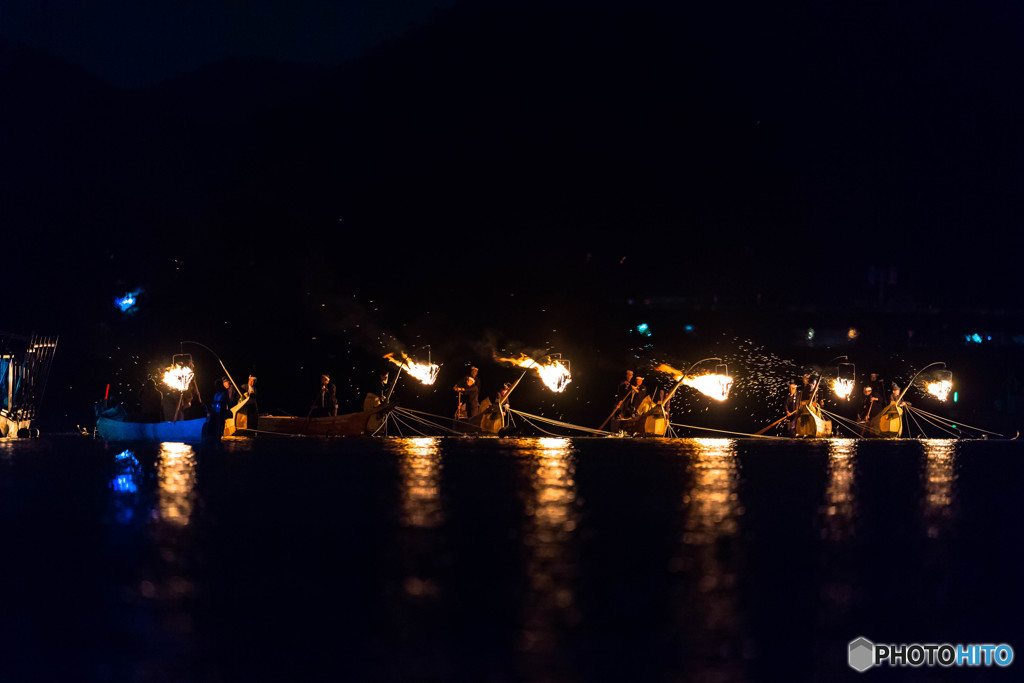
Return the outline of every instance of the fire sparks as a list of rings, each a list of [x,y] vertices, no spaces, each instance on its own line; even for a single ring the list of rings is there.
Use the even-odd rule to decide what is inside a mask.
[[[946,401],[949,393],[952,388],[952,382],[948,380],[939,380],[941,381],[930,382],[926,384],[926,389],[929,394],[931,394],[941,401]]]
[[[414,361],[405,353],[401,352],[402,360],[395,359],[393,352],[386,354],[384,358],[405,369],[407,373],[425,385],[432,385],[436,380],[439,369],[439,365],[430,363],[425,364]]]
[[[841,399],[847,399],[852,393],[854,386],[854,381],[851,379],[846,379],[838,378],[833,380],[832,385],[832,390],[837,397]]]
[[[194,377],[194,373],[192,369],[186,366],[180,365],[175,365],[166,371],[163,377],[163,382],[173,389],[180,391],[184,391],[188,389],[191,384]]]
[[[548,388],[555,392],[563,392],[571,380],[571,374],[568,366],[559,360],[552,359],[545,363],[540,363],[525,355],[521,354],[518,359],[506,358],[495,358],[499,362],[509,363],[519,367],[533,369]]]
[[[728,397],[734,380],[726,375],[708,373],[701,375],[684,377],[682,372],[665,364],[660,364],[654,370],[658,372],[663,372],[671,375],[678,381],[682,379],[682,383],[717,401],[725,401]]]

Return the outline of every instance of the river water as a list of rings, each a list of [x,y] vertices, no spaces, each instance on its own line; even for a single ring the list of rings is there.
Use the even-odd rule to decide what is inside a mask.
[[[1024,648],[1021,492],[1024,488],[1024,448],[1019,441],[681,440],[401,438],[142,445],[130,448],[78,436],[0,441],[0,681],[248,681],[257,680],[676,681],[834,680],[861,675],[892,680],[1009,680],[1014,670],[878,669],[859,675],[847,666],[847,643],[861,635],[876,643],[1002,643]]]

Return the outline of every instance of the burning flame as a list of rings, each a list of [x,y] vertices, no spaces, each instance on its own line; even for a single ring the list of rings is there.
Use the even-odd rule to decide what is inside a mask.
[[[854,386],[854,381],[851,379],[842,379],[838,378],[833,380],[832,387],[833,391],[838,398],[845,399],[849,397],[853,390]]]
[[[717,401],[723,401],[727,399],[733,382],[732,378],[725,375],[711,374],[705,374],[705,375],[683,378],[683,383],[694,388],[703,394]]]
[[[176,365],[167,370],[163,377],[164,383],[175,390],[184,391],[188,389],[191,384],[194,377],[194,373],[192,369],[186,366]]]
[[[435,364],[425,364],[414,361],[405,353],[401,352],[403,360],[397,360],[392,353],[385,354],[384,358],[399,366],[404,368],[409,374],[422,383],[426,385],[431,385],[435,382],[439,370],[439,366]]]
[[[728,375],[710,374],[683,377],[683,373],[665,364],[660,364],[654,370],[658,372],[663,372],[674,376],[677,382],[681,379],[684,384],[717,401],[725,401],[728,397],[733,381]]]
[[[495,358],[499,362],[509,363],[521,367],[535,370],[542,381],[548,388],[555,392],[563,392],[571,380],[571,374],[567,366],[559,360],[552,360],[542,364],[525,355],[521,354],[518,359],[504,358]]]
[[[933,395],[940,401],[946,401],[949,393],[952,388],[952,382],[948,380],[939,380],[941,381],[929,382],[926,386],[927,392]]]

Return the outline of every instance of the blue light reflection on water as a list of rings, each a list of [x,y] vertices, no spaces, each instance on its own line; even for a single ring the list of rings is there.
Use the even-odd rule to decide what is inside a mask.
[[[103,680],[132,670],[167,671],[182,680],[333,675],[373,679],[726,680],[768,679],[783,666],[790,680],[822,680],[845,674],[845,644],[859,635],[880,641],[1021,642],[1022,572],[1018,494],[1024,478],[1019,442],[883,441],[831,440],[800,442],[707,439],[639,442],[622,439],[420,439],[145,446],[127,454],[87,439],[5,445],[0,461],[4,544],[11,550],[0,627],[23,657],[0,664],[4,680],[28,673],[32,661],[50,661],[48,674],[69,674],[56,661],[76,661],[75,680]],[[796,660],[776,647],[780,637],[805,643],[816,654]],[[61,627],[36,615],[73,613],[89,626]],[[947,672],[901,670],[903,680],[930,680]],[[64,659],[31,657],[57,648]]]

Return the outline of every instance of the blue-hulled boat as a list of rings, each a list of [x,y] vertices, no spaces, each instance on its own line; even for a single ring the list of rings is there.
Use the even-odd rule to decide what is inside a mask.
[[[201,441],[208,436],[208,425],[211,420],[207,417],[197,419],[150,423],[120,421],[101,416],[97,418],[96,429],[99,436],[108,441],[121,442],[182,442],[189,443]],[[210,438],[218,438],[220,434],[210,434]]]

